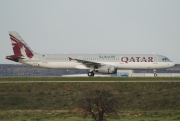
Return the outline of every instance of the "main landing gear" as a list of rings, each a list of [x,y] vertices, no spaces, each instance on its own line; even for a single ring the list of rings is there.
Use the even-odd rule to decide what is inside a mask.
[[[154,71],[154,77],[157,77],[156,69],[152,70]]]
[[[88,72],[88,76],[91,77],[89,76],[94,76],[94,72]]]

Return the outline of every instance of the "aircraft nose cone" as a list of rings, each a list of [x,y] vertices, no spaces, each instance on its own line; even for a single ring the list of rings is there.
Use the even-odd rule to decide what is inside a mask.
[[[175,63],[171,62],[169,65],[172,67],[175,66]]]

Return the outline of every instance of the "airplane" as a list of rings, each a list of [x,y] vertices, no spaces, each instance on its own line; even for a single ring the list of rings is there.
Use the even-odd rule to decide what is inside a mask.
[[[10,31],[9,34],[12,44],[13,52],[14,50],[14,55],[6,56],[6,59],[17,62],[21,63],[35,66],[44,68],[57,69],[80,69],[89,70],[87,74],[89,76],[94,76],[94,73],[97,72],[105,74],[116,74],[118,69],[124,69],[128,70],[139,69],[152,69],[154,72],[154,77],[156,77],[157,76],[156,69],[163,69],[173,67],[175,64],[165,56],[161,55],[153,54],[42,54],[36,53],[30,49],[30,48],[17,32],[13,31]]]

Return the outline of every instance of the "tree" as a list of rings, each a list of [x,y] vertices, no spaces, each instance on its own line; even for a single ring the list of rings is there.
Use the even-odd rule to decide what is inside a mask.
[[[119,101],[118,97],[113,94],[112,91],[113,90],[110,90],[102,88],[103,89],[88,89],[82,93],[83,94],[79,97],[78,104],[78,108],[80,108],[84,118],[85,118],[90,115],[91,115],[94,120],[97,121],[104,121],[107,116],[112,116],[110,115],[114,114],[112,115],[117,114],[117,113],[119,109]]]

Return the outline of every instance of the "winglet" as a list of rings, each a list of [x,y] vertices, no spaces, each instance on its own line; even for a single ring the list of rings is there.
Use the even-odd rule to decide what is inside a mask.
[[[73,59],[69,57],[68,58],[70,62],[71,60]]]

